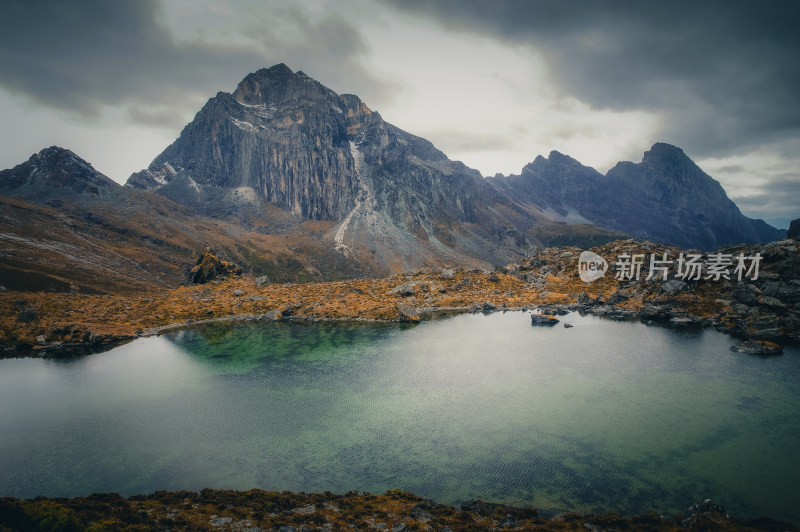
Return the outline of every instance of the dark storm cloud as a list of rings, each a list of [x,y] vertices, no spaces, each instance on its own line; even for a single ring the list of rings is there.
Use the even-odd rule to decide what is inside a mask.
[[[309,32],[302,43],[283,42],[269,32],[281,23],[274,18],[261,29],[261,41],[253,41],[251,45],[221,45],[200,41],[178,42],[162,21],[159,4],[153,0],[81,0],[77,1],[5,0],[0,7],[0,87],[24,95],[35,103],[47,105],[86,118],[97,116],[104,105],[123,106],[128,118],[147,125],[180,124],[186,116],[180,111],[197,110],[197,105],[220,90],[230,91],[247,73],[280,62],[286,62],[295,69],[307,69],[310,75],[316,74],[303,62],[313,50],[325,49],[329,60],[333,57],[342,62],[344,74],[371,86],[377,94],[382,87],[353,56],[362,53],[358,31],[337,19],[325,19],[315,25],[296,12],[290,22],[307,24]]]
[[[562,91],[600,109],[657,111],[663,118],[663,139],[691,146],[694,152],[705,156],[730,154],[742,147],[755,147],[782,137],[800,134],[800,42],[800,2],[784,1],[751,2],[735,1],[702,2],[681,0],[668,2],[547,0],[525,1],[441,0],[433,3],[420,0],[388,0],[399,9],[428,16],[451,30],[480,33],[517,45],[529,46],[543,54],[549,69]]]

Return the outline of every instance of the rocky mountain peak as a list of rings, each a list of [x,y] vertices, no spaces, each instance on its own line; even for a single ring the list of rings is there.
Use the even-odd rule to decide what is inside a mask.
[[[276,105],[291,99],[313,100],[326,99],[332,100],[338,97],[335,93],[318,82],[299,71],[296,73],[283,63],[271,67],[261,69],[246,76],[239,84],[233,95],[238,102],[249,105]]]
[[[684,152],[681,148],[665,143],[656,143],[649,150],[644,153],[641,164],[645,166],[661,168],[665,170],[661,172],[662,176],[669,176],[673,178],[685,177],[689,174],[694,174],[707,176]]]
[[[567,155],[561,153],[553,149],[549,154],[548,159],[552,162],[563,164],[581,164],[577,160]]]
[[[119,189],[120,185],[96,170],[87,162],[68,149],[52,146],[33,155],[25,162],[11,169],[0,171],[0,193],[10,195],[19,195],[36,202],[44,202],[50,199],[82,195],[95,196],[105,194],[112,190]]]

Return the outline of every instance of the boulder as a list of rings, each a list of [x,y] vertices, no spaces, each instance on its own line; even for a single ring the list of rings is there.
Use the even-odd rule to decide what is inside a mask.
[[[38,319],[38,313],[34,310],[29,308],[19,312],[16,319],[20,322],[27,322],[32,321]]]
[[[206,248],[197,261],[195,265],[189,272],[187,278],[188,284],[204,284],[216,279],[220,279],[236,275],[241,275],[242,271],[237,265],[229,261],[219,258],[210,248]]]
[[[262,315],[262,319],[266,320],[267,321],[277,321],[283,318],[282,314],[280,310],[271,310]]]
[[[414,295],[416,292],[417,287],[417,283],[413,282],[407,282],[390,290],[390,293],[397,294],[403,297],[408,297]]]
[[[535,313],[531,313],[531,321],[532,325],[540,325],[551,326],[556,324],[560,321],[554,316],[549,314]]]
[[[456,284],[454,285],[454,289],[458,290],[459,289],[463,287],[466,287],[471,285],[471,278],[469,277],[465,277],[460,281]]]
[[[440,275],[440,279],[445,280],[452,280],[455,278],[455,274],[454,270],[450,269],[446,269],[442,271]]]
[[[737,283],[734,287],[732,293],[733,300],[738,303],[751,306],[756,304],[760,293],[760,290],[753,285],[748,283]]]
[[[397,307],[398,315],[398,320],[405,323],[418,323],[421,319],[417,310],[407,305],[400,305]]]
[[[624,290],[616,290],[605,302],[610,305],[616,305],[623,302],[628,300],[629,297]]]

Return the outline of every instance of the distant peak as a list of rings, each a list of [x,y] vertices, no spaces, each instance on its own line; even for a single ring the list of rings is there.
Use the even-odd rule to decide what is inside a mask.
[[[42,149],[37,153],[32,155],[30,159],[32,161],[47,161],[53,164],[67,162],[77,163],[92,169],[94,171],[93,167],[86,161],[68,149],[53,145],[47,148]]]
[[[55,156],[66,155],[74,157],[78,157],[70,150],[54,145],[47,148],[40,150],[36,155],[43,157],[50,157]]]

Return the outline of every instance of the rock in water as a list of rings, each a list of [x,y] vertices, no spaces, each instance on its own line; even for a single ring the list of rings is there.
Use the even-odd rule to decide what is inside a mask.
[[[542,325],[551,326],[556,324],[560,321],[554,316],[549,314],[537,313],[531,314],[531,319],[532,325]]]
[[[417,310],[407,305],[399,305],[397,308],[399,321],[406,323],[418,323],[421,319]]]
[[[768,355],[776,355],[782,353],[782,347],[779,345],[772,342],[760,340],[747,340],[730,347],[731,351],[749,354]]]

